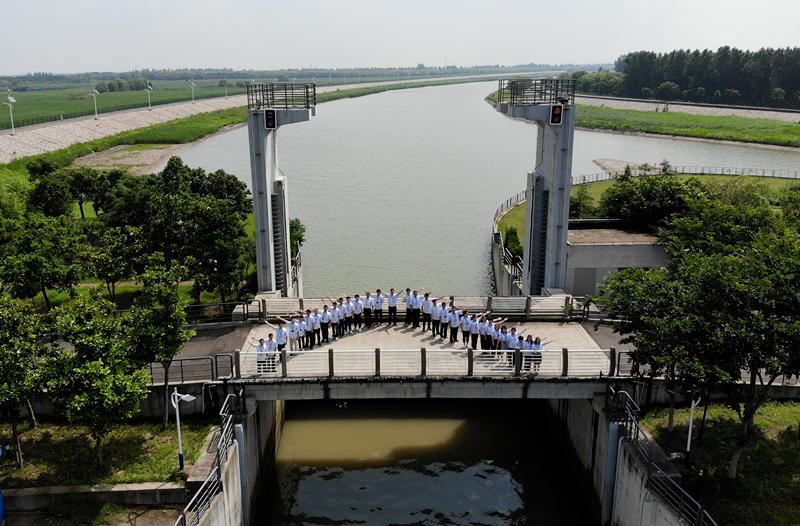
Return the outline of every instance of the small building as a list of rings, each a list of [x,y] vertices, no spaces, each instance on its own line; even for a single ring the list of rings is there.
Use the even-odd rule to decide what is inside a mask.
[[[664,246],[656,244],[658,231],[655,226],[643,223],[609,219],[589,219],[587,220],[570,220],[569,225],[567,257],[567,290],[574,296],[585,296],[597,293],[597,286],[607,276],[625,268],[640,267],[664,267],[669,257]]]
[[[657,227],[644,223],[611,219],[574,219],[569,221],[567,256],[566,290],[562,291],[574,296],[584,296],[596,294],[598,285],[607,276],[625,268],[640,267],[664,267],[669,259],[666,249],[657,243]],[[497,293],[499,296],[521,295],[522,263],[521,258],[511,256],[503,246],[500,234],[496,232],[493,239],[492,252]]]

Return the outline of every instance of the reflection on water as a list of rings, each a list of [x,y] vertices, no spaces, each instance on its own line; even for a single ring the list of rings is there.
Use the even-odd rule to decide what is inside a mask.
[[[560,455],[544,431],[541,401],[486,401],[384,401],[339,401],[287,402],[287,417],[272,479],[257,523],[281,525],[328,525],[351,524],[386,525],[482,525],[593,524],[587,509]]]

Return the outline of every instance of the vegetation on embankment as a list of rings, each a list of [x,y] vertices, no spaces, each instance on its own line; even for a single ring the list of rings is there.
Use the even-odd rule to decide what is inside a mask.
[[[91,439],[83,426],[73,426],[61,421],[41,421],[34,427],[29,424],[20,424],[20,438],[25,459],[25,466],[19,470],[13,461],[0,462],[0,484],[4,489],[87,484],[111,484],[170,481],[178,465],[176,427],[171,424],[167,430],[163,430],[160,421],[141,421],[117,425],[105,438],[103,448],[105,462],[99,469],[95,462]],[[209,421],[192,417],[181,419],[181,438],[187,465],[195,464],[200,455],[202,446],[212,426]],[[11,443],[11,425],[4,422],[0,427],[0,438],[3,444]]]
[[[800,147],[800,125],[768,119],[733,116],[717,116],[695,115],[665,111],[661,112],[652,112],[615,109],[602,106],[577,105],[576,126],[582,128],[613,131],[628,134],[645,133],[661,135],[773,145],[792,147]],[[497,100],[497,92],[493,92],[486,99],[496,104]]]
[[[800,524],[800,479],[797,475],[800,470],[800,404],[793,402],[772,402],[764,405],[755,418],[756,428],[755,444],[740,461],[736,479],[727,478],[728,465],[732,454],[739,446],[737,440],[741,430],[741,424],[735,410],[725,406],[709,405],[702,440],[693,439],[690,468],[684,468],[682,460],[675,463],[683,474],[682,487],[706,509],[719,524],[735,524],[787,526]],[[667,428],[669,409],[653,409],[641,419],[641,423],[655,438],[665,453],[684,452],[686,448],[690,408],[682,408],[675,411],[674,431],[669,435]],[[700,433],[703,410],[702,406],[696,409],[693,431],[695,437]]]

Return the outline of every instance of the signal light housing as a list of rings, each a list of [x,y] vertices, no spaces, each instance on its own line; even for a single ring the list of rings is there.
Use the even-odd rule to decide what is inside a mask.
[[[266,129],[273,129],[277,128],[277,119],[276,110],[267,109],[264,113],[265,119],[265,125]]]
[[[563,104],[556,104],[551,106],[550,117],[550,125],[561,125],[563,118]]]

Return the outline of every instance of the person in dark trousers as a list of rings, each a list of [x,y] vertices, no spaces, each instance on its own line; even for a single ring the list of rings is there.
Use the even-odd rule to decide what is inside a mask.
[[[381,289],[377,289],[376,294],[374,298],[375,306],[374,310],[375,314],[376,324],[380,326],[383,322],[383,304],[385,299],[383,293],[382,295]]]
[[[320,345],[323,341],[326,343],[330,343],[329,338],[329,329],[331,326],[332,320],[332,316],[329,310],[327,305],[324,304],[323,311],[320,315],[321,337]]]
[[[374,311],[375,305],[375,301],[370,292],[365,290],[366,296],[363,303],[363,307],[365,328],[369,329],[372,325],[372,315]]]
[[[388,323],[394,326],[397,326],[397,302],[399,295],[395,293],[395,289],[392,288],[387,296],[388,310]]]

